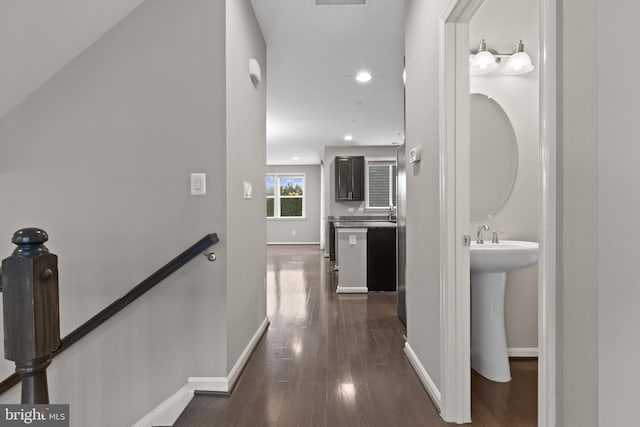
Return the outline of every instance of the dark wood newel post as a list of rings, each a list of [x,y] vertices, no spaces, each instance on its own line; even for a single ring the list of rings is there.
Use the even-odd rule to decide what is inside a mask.
[[[46,231],[36,228],[27,228],[17,231],[14,235],[12,241],[17,246],[12,255],[2,261],[2,277],[5,358],[16,363],[16,371],[22,378],[22,391],[21,404],[49,404],[46,369],[51,362],[53,353],[60,345],[58,279],[57,256],[51,253],[43,244],[49,239]]]

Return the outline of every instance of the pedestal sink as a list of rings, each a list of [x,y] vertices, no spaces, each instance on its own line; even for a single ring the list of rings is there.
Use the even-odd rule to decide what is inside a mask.
[[[504,317],[504,301],[507,273],[519,269],[535,265],[538,260],[538,242],[504,240],[496,244],[487,242],[483,244],[472,243],[470,253],[471,277],[471,365],[478,373],[491,380],[499,382],[509,382],[511,378],[507,350]]]

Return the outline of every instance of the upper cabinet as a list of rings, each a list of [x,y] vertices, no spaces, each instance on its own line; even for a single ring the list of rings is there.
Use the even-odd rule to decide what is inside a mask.
[[[365,178],[365,160],[364,156],[336,156],[335,161],[335,197],[336,201],[365,201],[365,196],[364,192],[365,188],[364,182]]]

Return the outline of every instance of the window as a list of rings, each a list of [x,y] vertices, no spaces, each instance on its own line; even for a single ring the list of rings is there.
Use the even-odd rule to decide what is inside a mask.
[[[268,174],[266,178],[267,210],[267,218],[304,218],[305,214],[304,192],[305,182],[305,178],[304,174]]]
[[[387,209],[391,205],[396,206],[397,195],[396,191],[397,171],[396,161],[381,161],[367,161],[367,207],[372,209],[381,208]]]

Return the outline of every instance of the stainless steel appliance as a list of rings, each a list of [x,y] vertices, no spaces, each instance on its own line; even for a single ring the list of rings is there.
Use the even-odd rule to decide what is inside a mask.
[[[397,263],[396,267],[397,277],[397,304],[398,316],[405,326],[407,321],[406,302],[406,166],[407,162],[406,155],[406,144],[404,144],[397,149],[397,242]]]

